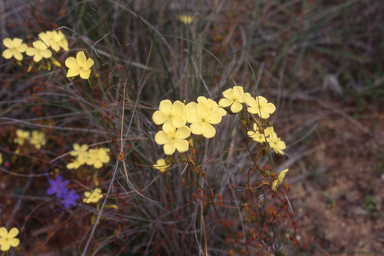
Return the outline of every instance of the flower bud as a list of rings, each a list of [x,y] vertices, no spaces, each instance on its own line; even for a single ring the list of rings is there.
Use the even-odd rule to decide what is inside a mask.
[[[264,146],[261,150],[261,155],[265,156],[266,154],[267,156],[268,151],[269,150],[265,147]]]
[[[270,121],[268,121],[267,124],[268,127],[273,127],[273,123]]]
[[[180,161],[181,163],[186,164],[187,162],[187,158],[185,156],[181,156]]]
[[[243,126],[247,126],[247,120],[243,119],[241,119],[240,124]]]

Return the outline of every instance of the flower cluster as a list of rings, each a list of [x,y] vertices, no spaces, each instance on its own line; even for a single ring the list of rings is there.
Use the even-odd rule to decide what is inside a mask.
[[[110,160],[109,154],[108,154],[110,150],[108,148],[90,149],[88,151],[88,145],[85,144],[80,146],[80,145],[76,143],[72,145],[74,149],[70,154],[70,155],[76,157],[74,161],[70,163],[67,164],[67,168],[70,169],[76,169],[85,164],[89,165],[93,165],[94,167],[98,169],[102,167],[104,163],[108,163]]]
[[[46,138],[44,133],[36,130],[32,131],[32,137],[31,134],[29,131],[25,131],[21,129],[17,129],[16,132],[16,136],[18,137],[14,139],[14,142],[20,145],[24,145],[25,141],[27,141],[37,149],[39,149],[46,144]]]
[[[268,127],[264,129],[260,127],[259,127],[254,123],[253,127],[254,131],[249,131],[248,130],[247,135],[253,139],[253,140],[262,144],[266,141],[268,143],[270,148],[274,150],[276,153],[284,155],[283,151],[286,147],[285,143],[279,138],[278,138],[276,133],[274,132],[273,127]]]
[[[56,194],[56,197],[63,200],[61,202],[67,210],[71,205],[76,207],[77,203],[76,201],[81,197],[73,190],[69,190],[66,186],[70,183],[69,182],[68,180],[63,180],[63,178],[61,175],[57,175],[55,180],[51,179],[48,179],[50,185],[50,189],[49,187],[46,192],[48,195],[52,195]]]
[[[45,32],[41,32],[38,36],[38,40],[33,42],[31,47],[24,43],[22,39],[18,38],[11,39],[6,37],[3,41],[3,45],[7,48],[3,53],[2,56],[7,59],[15,58],[18,64],[21,65],[20,61],[23,60],[23,53],[29,56],[33,56],[33,62],[39,62],[44,59],[49,59],[52,61],[46,63],[46,65],[42,65],[39,69],[45,68],[50,70],[51,66],[51,62],[55,65],[60,66],[62,65],[52,57],[52,53],[51,49],[57,52],[61,49],[68,52],[68,42],[64,34],[60,31],[49,31]],[[30,68],[30,70],[32,66],[32,62]]]
[[[20,244],[20,240],[18,238],[14,238],[18,235],[19,231],[16,227],[13,228],[8,232],[6,228],[5,227],[1,227],[0,230],[0,250],[5,252],[9,250],[12,245],[12,247],[16,247]]]
[[[210,99],[203,97],[198,97],[197,102],[192,102],[186,105],[179,101],[172,102],[168,100],[160,101],[159,110],[153,113],[152,118],[155,124],[162,125],[162,130],[155,135],[155,140],[157,144],[164,145],[163,148],[166,155],[172,155],[177,150],[180,154],[189,150],[189,144],[187,140],[191,133],[197,135],[202,135],[206,138],[211,138],[215,136],[216,132],[214,125],[219,124],[226,113],[224,109],[220,108],[217,103]],[[190,127],[186,126],[187,122],[191,124]]]

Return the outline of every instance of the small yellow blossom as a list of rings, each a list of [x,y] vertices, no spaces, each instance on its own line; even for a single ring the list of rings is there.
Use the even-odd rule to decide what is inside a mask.
[[[83,79],[87,79],[90,77],[91,69],[94,63],[94,61],[90,58],[87,59],[83,51],[81,51],[77,53],[76,58],[72,57],[67,58],[65,62],[65,64],[69,69],[67,75],[67,77],[74,77],[78,75]]]
[[[38,35],[41,41],[43,41],[46,46],[49,47],[50,47],[57,52],[60,50],[60,47],[62,44],[63,37],[65,40],[65,36],[63,33],[55,31],[48,31],[46,32],[42,32]]]
[[[164,145],[163,148],[166,155],[172,155],[175,151],[176,150],[180,153],[186,152],[189,148],[189,144],[187,140],[186,140],[190,135],[190,130],[187,126],[183,126],[183,127],[176,129],[178,130],[175,129],[167,133],[163,131],[159,131],[155,136],[155,140],[157,144],[162,145]]]
[[[45,134],[43,132],[35,131],[37,130],[33,131],[32,132],[32,136],[30,140],[30,143],[35,146],[36,149],[40,149],[41,147],[41,146],[45,145],[46,141]]]
[[[182,102],[178,101],[176,101],[172,104],[173,103],[169,100],[163,100],[162,102],[161,100],[159,107],[159,111],[155,111],[152,117],[153,120],[156,125],[160,125],[163,124],[162,128],[166,132],[170,132],[177,128],[183,127],[186,123],[186,118],[184,114],[185,110],[185,106]]]
[[[189,15],[180,15],[176,17],[176,18],[185,24],[191,24],[193,22],[194,18],[193,16]]]
[[[192,110],[188,112],[186,116],[189,123],[191,123],[191,133],[198,135],[202,134],[206,138],[213,138],[216,133],[216,131],[212,124],[217,124],[221,122],[222,116],[218,110],[212,110],[208,103],[202,101],[197,104],[197,108]]]
[[[29,48],[26,50],[26,54],[29,56],[34,56],[33,60],[36,62],[39,62],[43,57],[46,58],[50,58],[52,55],[52,53],[42,41],[36,41],[34,42],[33,43],[33,48]]]
[[[155,165],[153,165],[154,168],[160,170],[161,173],[163,173],[167,171],[167,170],[170,166],[171,165],[166,165],[165,160],[163,159],[159,159]]]
[[[267,99],[261,96],[259,96],[255,98],[257,99],[250,98],[252,99],[247,102],[248,106],[249,104],[248,112],[253,114],[257,114],[260,118],[265,119],[269,118],[270,114],[274,113],[276,109],[276,108],[273,103],[268,103]]]
[[[5,38],[3,41],[4,46],[8,48],[8,49],[5,50],[2,55],[3,55],[5,59],[10,59],[13,57],[18,60],[20,61],[24,58],[23,57],[22,53],[26,51],[28,47],[27,44],[23,43],[22,44],[22,39],[16,38],[13,39],[13,40],[9,38]]]
[[[23,145],[25,141],[25,140],[29,140],[30,138],[30,133],[29,131],[25,131],[21,129],[17,129],[16,132],[17,138],[13,140],[15,141],[13,142],[20,144],[18,145]]]
[[[12,228],[8,233],[7,229],[5,227],[1,227],[0,230],[0,246],[1,244],[0,250],[3,251],[8,251],[12,245],[12,247],[16,247],[20,244],[20,240],[18,238],[14,238],[18,235],[19,231],[16,227]]]
[[[278,176],[276,180],[273,181],[272,186],[272,190],[277,191],[277,187],[282,183],[285,176],[288,171],[288,169],[284,169],[286,170],[281,171]]]
[[[103,199],[103,194],[100,193],[102,193],[101,189],[97,188],[91,192],[86,191],[84,194],[86,198],[85,198],[82,200],[86,203],[97,203],[102,197]]]
[[[102,148],[98,149],[90,149],[89,152],[88,159],[86,160],[86,164],[88,165],[92,165],[96,168],[98,169],[102,167],[103,165],[103,163],[108,163],[110,160],[108,153],[110,150],[107,148]]]
[[[248,131],[247,134],[250,137],[255,141],[261,143],[261,144],[265,142],[266,141],[266,137],[270,135],[273,131],[273,127],[267,127],[266,129],[262,129],[258,128],[256,124],[254,122],[253,127],[254,131]]]
[[[201,96],[197,98],[197,100],[200,104],[200,102],[204,102],[208,104],[210,106],[210,110],[218,110],[221,115],[224,116],[228,113],[214,101],[212,99],[208,99],[202,96]]]
[[[282,142],[281,139],[277,137],[277,135],[273,130],[267,139],[267,143],[268,141],[269,145],[276,153],[284,155],[284,152],[281,150],[284,150],[286,147],[286,145],[283,140]]]
[[[249,93],[244,93],[243,88],[243,87],[239,86],[235,86],[231,89],[228,89],[225,91],[223,93],[224,98],[219,101],[219,105],[224,108],[231,106],[230,110],[231,109],[232,113],[237,113],[241,111],[242,109],[242,103],[248,102],[252,97]]]

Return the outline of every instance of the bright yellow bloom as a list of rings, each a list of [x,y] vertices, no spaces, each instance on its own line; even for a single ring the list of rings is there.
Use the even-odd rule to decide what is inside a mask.
[[[78,75],[83,79],[87,79],[90,77],[91,69],[92,65],[93,66],[94,62],[91,58],[87,59],[83,51],[81,51],[77,53],[76,58],[72,57],[67,58],[65,62],[65,64],[69,69],[67,75],[67,77],[74,77]]]
[[[102,197],[103,199],[103,194],[100,193],[102,193],[101,189],[97,188],[91,192],[85,192],[84,194],[86,198],[85,198],[82,200],[86,203],[97,203]]]
[[[50,58],[52,55],[52,53],[42,41],[36,41],[34,42],[33,43],[33,48],[29,48],[26,50],[26,54],[29,56],[34,56],[33,60],[36,62],[39,62],[43,57],[46,58]]]
[[[276,153],[284,155],[284,152],[281,150],[284,150],[286,148],[286,144],[278,138],[276,133],[273,130],[267,139],[267,143],[268,141],[269,145]]]
[[[9,38],[5,38],[3,41],[4,46],[8,48],[8,49],[5,50],[2,55],[3,55],[5,59],[10,59],[13,57],[18,60],[20,61],[24,58],[23,57],[22,53],[26,51],[28,47],[27,44],[23,43],[22,44],[22,39],[16,38],[13,39],[13,40]]]
[[[197,110],[193,109],[187,113],[186,117],[188,122],[191,123],[191,131],[193,134],[200,135],[202,134],[205,138],[213,138],[216,133],[216,131],[212,124],[217,124],[221,122],[222,116],[218,110],[212,110],[208,103],[202,101],[197,104]]]
[[[180,15],[176,17],[176,18],[185,24],[191,24],[193,22],[194,18],[193,16],[189,15]]]
[[[183,126],[183,127],[176,129],[178,130],[175,129],[167,133],[163,131],[159,131],[155,136],[155,140],[157,144],[162,145],[164,144],[163,148],[166,155],[172,155],[175,151],[176,150],[180,153],[186,152],[189,148],[189,144],[187,140],[186,140],[190,135],[190,130],[187,126]]]
[[[185,106],[182,102],[178,101],[176,101],[172,104],[173,103],[169,100],[163,100],[162,102],[161,100],[159,107],[159,111],[155,111],[152,117],[153,120],[156,125],[160,125],[163,124],[162,128],[163,128],[164,132],[170,132],[178,128],[185,126],[186,122],[186,118],[184,115],[185,110]]]
[[[23,145],[25,141],[25,140],[29,140],[30,138],[30,133],[29,131],[25,131],[21,129],[17,129],[16,132],[17,138],[13,140],[15,141],[13,142],[20,144],[18,145]]]
[[[273,181],[272,186],[272,190],[277,191],[277,187],[282,183],[285,176],[288,171],[288,169],[284,169],[286,170],[281,171],[278,176],[276,180]]]
[[[254,122],[253,127],[254,131],[248,131],[247,134],[250,137],[255,141],[261,143],[261,144],[265,142],[266,141],[266,137],[270,135],[273,131],[273,127],[267,127],[266,129],[262,129],[258,128],[256,124]],[[261,131],[263,132],[260,132]]]
[[[46,32],[42,32],[38,35],[40,39],[41,40],[42,40],[47,47],[50,47],[57,52],[60,50],[60,46],[62,45],[62,40],[65,39],[65,35],[63,33],[55,31],[48,31]]]
[[[108,153],[110,150],[107,148],[102,148],[98,149],[90,149],[89,152],[88,159],[86,160],[86,164],[88,165],[92,165],[96,168],[98,169],[102,167],[103,165],[103,163],[108,163],[110,160]]]
[[[201,96],[197,98],[197,100],[199,103],[202,102],[206,103],[210,106],[210,110],[218,110],[221,115],[221,116],[225,116],[227,113],[224,109],[219,106],[216,102],[211,99],[208,99],[202,96]]]
[[[163,159],[159,159],[155,165],[153,165],[154,168],[160,170],[161,173],[163,173],[167,171],[167,170],[170,166],[171,165],[166,165],[165,160]]]
[[[237,113],[241,111],[242,109],[242,103],[248,102],[252,97],[249,93],[244,93],[243,88],[244,87],[238,86],[234,86],[233,89],[227,89],[227,90],[223,92],[224,99],[219,100],[219,105],[224,108],[231,106],[230,110],[231,109],[232,113]]]
[[[1,227],[0,230],[0,246],[1,244],[0,250],[3,251],[8,251],[12,245],[12,247],[16,247],[20,244],[20,240],[18,238],[14,238],[18,235],[19,231],[16,227],[12,228],[8,233],[7,229],[5,227]]]
[[[33,131],[32,132],[32,136],[30,140],[30,143],[35,146],[36,149],[40,149],[41,147],[41,146],[45,145],[46,141],[45,134],[43,132],[35,131],[37,130]]]
[[[248,112],[253,114],[257,114],[260,118],[265,119],[269,118],[270,114],[274,113],[276,109],[276,108],[273,103],[268,103],[267,99],[261,96],[256,97],[256,99],[250,98],[253,99],[246,103],[249,105]]]

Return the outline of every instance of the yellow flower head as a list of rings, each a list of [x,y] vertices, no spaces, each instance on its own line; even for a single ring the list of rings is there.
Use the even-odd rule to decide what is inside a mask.
[[[110,160],[108,153],[110,150],[107,148],[102,148],[98,149],[90,149],[89,152],[88,159],[86,160],[86,164],[88,165],[92,165],[96,168],[98,169],[102,167],[103,165],[103,163],[108,163]]]
[[[273,131],[273,127],[268,127],[261,132],[260,131],[260,130],[254,122],[253,127],[254,131],[248,131],[247,134],[250,137],[255,141],[260,143],[264,143],[266,141],[266,137],[270,135]]]
[[[257,114],[260,118],[265,119],[269,118],[270,114],[274,113],[276,109],[276,108],[273,103],[268,103],[267,99],[261,96],[259,96],[255,99],[251,98],[247,104],[249,105],[248,112],[253,114]]]
[[[277,191],[277,187],[282,183],[285,176],[288,171],[288,169],[284,169],[286,170],[281,171],[278,176],[276,180],[273,181],[272,186],[272,190]]]
[[[221,123],[222,117],[221,113],[217,110],[212,110],[208,103],[202,101],[197,104],[197,108],[192,110],[188,112],[186,116],[189,123],[191,123],[191,133],[198,135],[202,134],[206,138],[213,138],[216,133],[216,129],[211,125]]]
[[[60,32],[59,33],[56,31],[48,31],[46,32],[42,32],[38,35],[41,41],[43,41],[46,46],[49,47],[50,47],[57,52],[60,50],[61,42],[63,38],[65,38],[64,34]]]
[[[20,61],[24,58],[23,57],[22,53],[26,51],[28,47],[27,44],[23,43],[22,44],[22,39],[16,38],[13,39],[13,40],[9,38],[5,38],[3,41],[4,46],[8,48],[8,49],[5,50],[2,55],[7,59],[11,59],[13,57],[18,60]]]
[[[186,118],[184,114],[185,110],[185,106],[182,102],[178,101],[176,101],[172,104],[173,103],[169,100],[163,100],[162,102],[161,100],[159,107],[159,111],[155,111],[152,117],[153,120],[156,125],[160,125],[163,124],[162,128],[166,132],[170,132],[178,128],[185,126],[186,122]]]
[[[194,18],[193,16],[189,15],[180,15],[176,17],[176,18],[185,24],[191,24],[193,22]]]
[[[35,146],[36,149],[40,149],[41,147],[41,146],[45,145],[46,141],[45,134],[43,132],[35,131],[37,130],[33,131],[32,132],[32,136],[30,140],[30,143]]]
[[[30,138],[30,133],[29,131],[25,131],[21,129],[17,129],[16,132],[17,138],[13,140],[15,141],[13,142],[20,144],[18,145],[23,145],[25,141],[25,140],[29,140]]]
[[[18,238],[14,238],[18,235],[19,231],[16,227],[15,229],[15,227],[10,230],[9,233],[5,227],[1,227],[0,230],[0,246],[1,244],[0,250],[3,251],[8,251],[12,245],[12,247],[16,247],[20,244],[20,240]]]
[[[67,58],[65,62],[65,64],[69,69],[67,75],[67,77],[74,77],[78,75],[83,79],[87,79],[90,77],[91,69],[92,65],[93,66],[94,62],[91,58],[87,59],[83,51],[81,51],[77,53],[76,58],[72,57]]]
[[[244,87],[238,86],[234,86],[233,89],[227,89],[227,90],[223,92],[224,99],[219,100],[219,105],[224,108],[227,107],[231,106],[231,108],[230,108],[233,113],[237,113],[241,111],[242,109],[242,103],[248,102],[250,98],[252,98],[249,93],[244,93],[243,88]]]
[[[46,58],[50,58],[52,55],[52,53],[42,41],[37,41],[33,42],[33,47],[26,50],[26,54],[29,56],[34,56],[33,60],[36,62],[39,62],[43,57]]]
[[[88,191],[84,193],[85,197],[87,197],[82,200],[86,203],[97,203],[102,197],[103,199],[103,194],[100,193],[102,193],[101,189],[97,188],[96,189],[90,192],[88,192]]]
[[[186,140],[190,135],[190,130],[187,126],[183,126],[183,127],[176,129],[178,130],[174,129],[173,130],[167,133],[163,131],[159,131],[155,136],[155,140],[157,144],[162,145],[164,144],[163,148],[166,155],[172,155],[175,151],[176,150],[180,153],[186,152],[189,148],[189,144],[187,140]]]
[[[276,153],[284,155],[284,152],[281,150],[284,150],[286,148],[286,144],[278,138],[276,133],[273,130],[267,139],[267,143],[268,141],[269,145]]]
[[[160,170],[161,173],[163,173],[167,171],[167,170],[170,166],[171,165],[166,165],[165,160],[163,159],[159,159],[155,165],[153,165],[153,168]]]

